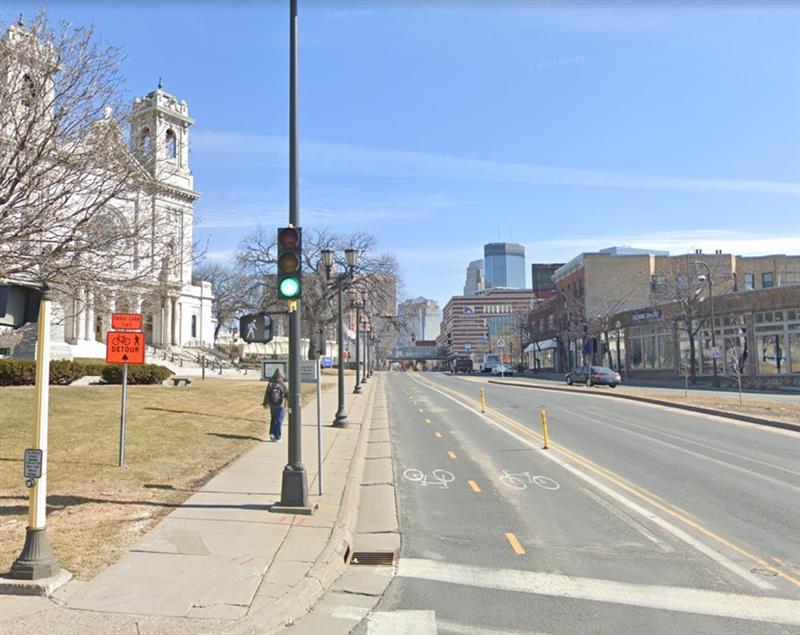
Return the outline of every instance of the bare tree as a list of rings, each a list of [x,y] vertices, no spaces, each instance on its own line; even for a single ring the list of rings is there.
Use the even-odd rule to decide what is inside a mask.
[[[157,284],[162,269],[179,266],[184,251],[169,243],[171,229],[149,204],[152,181],[144,167],[129,152],[122,129],[130,113],[121,99],[120,49],[99,44],[93,29],[62,24],[54,29],[41,12],[29,27],[19,23],[10,27],[0,40],[0,279],[23,279],[46,282],[65,292],[70,289],[116,287],[148,279]]]
[[[324,268],[321,264],[321,250],[330,248],[336,254],[335,271],[345,271],[344,252],[345,248],[356,248],[360,254],[352,281],[348,282],[348,289],[367,291],[371,305],[371,313],[390,323],[395,311],[396,291],[400,283],[399,268],[393,255],[377,251],[377,240],[365,231],[339,236],[326,228],[303,232],[302,320],[303,336],[310,338],[309,357],[315,356],[314,339],[323,327],[331,327],[335,322],[335,309],[336,289],[334,284],[326,280]],[[286,306],[278,297],[276,272],[277,250],[277,232],[259,227],[243,240],[237,252],[236,260],[251,282],[247,290],[257,309],[266,311],[285,310]]]
[[[197,279],[210,282],[214,291],[212,309],[216,324],[214,335],[215,341],[224,324],[245,313],[252,306],[251,282],[248,276],[241,270],[227,265],[208,261],[204,261],[194,268],[194,274]]]
[[[697,337],[703,328],[713,328],[710,317],[710,305],[707,281],[699,279],[693,257],[689,256],[684,260],[670,260],[670,269],[659,277],[655,291],[669,306],[669,310],[665,311],[664,320],[674,320],[679,334],[685,334],[689,344],[689,357],[688,370],[691,383],[697,384]],[[714,297],[727,293],[732,289],[733,278],[725,269],[713,263],[710,267],[713,284]]]

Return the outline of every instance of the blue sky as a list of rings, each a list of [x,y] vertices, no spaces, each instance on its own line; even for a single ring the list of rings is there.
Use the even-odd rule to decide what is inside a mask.
[[[566,261],[581,252],[618,244],[685,252],[697,248],[747,254],[800,252],[800,9],[797,3],[706,2],[701,4],[657,2],[558,3],[552,2],[344,2],[300,1],[301,225],[329,226],[345,232],[365,229],[378,237],[382,249],[397,253],[409,296],[424,295],[443,302],[461,292],[467,263],[482,256],[482,244],[499,239],[525,243],[528,263]],[[125,49],[124,74],[130,96],[148,93],[162,76],[165,89],[188,101],[192,117],[191,166],[203,198],[196,206],[200,236],[209,238],[209,256],[225,260],[254,225],[276,226],[287,221],[288,2],[146,2],[105,4],[61,0],[38,3],[0,2],[5,23],[37,7],[81,25],[94,21],[102,38]]]

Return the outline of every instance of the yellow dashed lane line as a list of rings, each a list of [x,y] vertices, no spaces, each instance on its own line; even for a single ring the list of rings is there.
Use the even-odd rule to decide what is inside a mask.
[[[455,453],[451,450],[448,450],[448,454],[449,458],[454,460],[457,458]]]
[[[507,532],[509,533],[505,533],[505,536],[514,551],[518,555],[524,555],[525,551],[521,544],[513,533]]]
[[[480,487],[477,484],[474,480],[468,480],[468,483],[471,489],[476,493],[480,493],[481,491]]]

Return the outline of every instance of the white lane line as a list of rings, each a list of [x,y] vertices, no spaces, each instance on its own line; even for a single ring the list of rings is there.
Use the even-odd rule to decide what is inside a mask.
[[[640,425],[627,420],[623,420],[615,419],[604,413],[599,412],[592,409],[586,409],[585,412],[590,413],[598,417],[616,422],[620,422],[647,432],[653,433],[717,452],[724,454],[773,469],[787,473],[791,475],[800,477],[800,472],[776,465],[767,461],[763,461],[747,456],[702,443],[679,435],[669,433],[659,429],[655,429]],[[564,408],[560,409],[571,414],[575,411]]]
[[[665,552],[675,552],[674,548],[657,537],[642,525],[609,503],[589,489],[584,487],[583,491],[589,496],[605,508],[611,513],[634,529],[656,545]]]
[[[762,578],[758,577],[746,568],[739,565],[720,552],[690,535],[686,532],[655,513],[650,511],[623,495],[611,489],[594,478],[550,452],[543,452],[538,455],[551,460],[580,479],[586,482],[628,508],[657,525],[680,540],[707,556],[722,566],[746,581],[763,590],[776,590],[775,586]],[[433,387],[428,387],[443,396],[458,404],[518,441],[536,450],[540,449],[539,444],[521,436],[453,397]]]
[[[784,481],[779,480],[737,465],[697,452],[679,446],[630,429],[622,426],[607,422],[599,422],[604,425],[644,439],[650,442],[662,445],[678,451],[725,467],[730,469],[744,473],[752,477],[758,478],[790,489],[796,492],[800,492],[800,487],[794,486]],[[572,416],[577,416],[598,424],[597,419],[577,412],[571,412]]]
[[[800,601],[780,598],[727,593],[691,588],[634,584],[601,579],[585,578],[512,569],[496,569],[421,559],[400,559],[397,573],[399,577],[428,580],[466,586],[619,604],[663,610],[790,625],[800,625]]]
[[[435,611],[415,610],[400,610],[398,611],[384,612],[378,611],[370,613],[367,618],[367,635],[437,635]]]
[[[452,621],[437,619],[437,625],[440,633],[452,633],[456,635],[548,635],[544,633],[530,631],[504,630],[488,629],[484,627],[477,627],[470,625],[453,622]]]

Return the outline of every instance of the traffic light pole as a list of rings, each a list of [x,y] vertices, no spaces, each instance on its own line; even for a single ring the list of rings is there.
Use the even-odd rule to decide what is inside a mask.
[[[309,507],[308,496],[307,475],[302,460],[302,441],[300,364],[301,308],[300,301],[295,301],[289,315],[289,360],[288,377],[289,425],[288,462],[283,471],[280,504],[272,506],[271,511],[312,514],[314,509]],[[299,210],[297,103],[297,0],[290,0],[290,56],[289,179],[289,226],[300,227]]]

